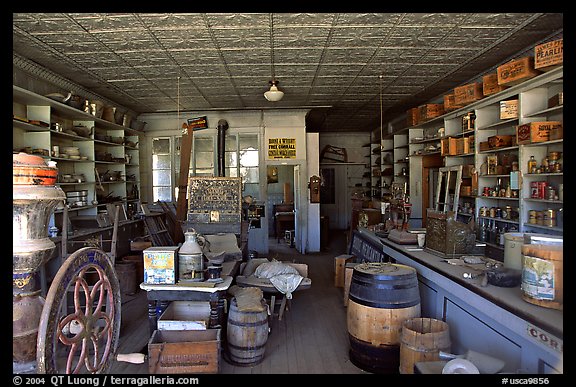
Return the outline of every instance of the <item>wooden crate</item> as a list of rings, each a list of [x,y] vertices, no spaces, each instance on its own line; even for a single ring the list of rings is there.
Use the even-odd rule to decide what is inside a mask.
[[[176,330],[172,331],[168,330],[155,330],[152,335],[148,343],[149,369],[149,374],[176,374],[187,373],[192,374],[203,373],[214,374],[219,373],[220,367],[221,337],[221,329],[210,329],[206,330]]]
[[[158,330],[204,330],[208,328],[210,316],[210,304],[206,301],[172,301],[159,318],[157,322]]]
[[[510,100],[500,101],[500,119],[507,119],[518,118],[518,99],[513,99],[515,100]]]
[[[561,126],[562,128],[562,123],[558,121],[544,121],[542,122],[533,122],[517,126],[516,135],[517,143],[518,145],[534,143],[548,141],[550,138],[550,131],[558,131]]]
[[[407,115],[407,126],[412,126],[417,125],[420,121],[420,109],[417,107],[409,109],[406,113]]]
[[[483,93],[483,89],[482,82],[475,82],[467,85],[459,86],[454,88],[455,102],[457,104],[464,105],[469,104],[476,101],[481,99],[484,97]]]
[[[457,155],[461,155],[465,153],[464,145],[465,139],[463,138],[457,138],[455,142],[455,154]]]
[[[441,156],[452,155],[456,155],[457,149],[457,145],[458,139],[453,137],[447,137],[441,139]]]
[[[419,106],[420,123],[442,115],[445,113],[443,104],[425,104]]]
[[[444,110],[447,112],[458,109],[463,107],[465,105],[456,104],[455,100],[455,96],[453,93],[451,94],[444,95]]]
[[[337,256],[336,255],[334,265],[335,263],[335,268],[334,287],[344,287],[344,275],[345,267],[346,263],[351,262],[355,258],[353,255],[344,254]]]
[[[513,137],[515,137],[512,135],[496,135],[488,137],[488,141],[490,149],[494,149],[499,148],[508,147],[512,146]]]
[[[498,82],[499,85],[512,86],[521,83],[538,75],[541,71],[534,69],[534,57],[523,57],[509,62],[498,67],[497,66]]]
[[[482,141],[480,142],[479,143],[479,151],[482,152],[490,150],[490,147],[488,141]]]
[[[498,73],[492,73],[483,76],[483,80],[482,84],[483,88],[483,96],[487,96],[498,93],[498,92],[502,91],[508,87],[506,86],[498,84]]]
[[[563,38],[558,40],[552,41],[535,46],[534,53],[535,55],[534,68],[538,70],[544,71],[548,71],[560,66],[563,65]]]

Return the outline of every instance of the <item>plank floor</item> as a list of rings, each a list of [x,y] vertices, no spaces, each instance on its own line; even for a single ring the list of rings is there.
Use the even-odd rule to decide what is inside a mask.
[[[346,235],[344,231],[331,231],[331,238],[326,249],[319,253],[301,254],[282,241],[277,243],[276,239],[270,239],[270,258],[308,264],[309,277],[312,281],[312,288],[294,293],[291,307],[284,315],[280,322],[276,316],[270,324],[271,331],[267,339],[264,359],[260,364],[248,367],[231,365],[222,357],[220,363],[220,374],[363,374],[367,373],[351,363],[348,354],[349,344],[346,323],[346,308],[342,305],[343,289],[334,287],[334,257],[346,253]],[[122,325],[118,353],[147,352],[147,342],[149,337],[146,294],[140,290],[136,295],[125,299],[122,308]],[[112,361],[109,372],[115,374],[148,374],[147,360],[144,364],[136,365],[123,362]]]

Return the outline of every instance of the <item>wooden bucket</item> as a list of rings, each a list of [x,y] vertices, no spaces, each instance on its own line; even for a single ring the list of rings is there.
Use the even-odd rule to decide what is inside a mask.
[[[115,265],[115,269],[117,278],[118,278],[120,290],[122,294],[132,295],[137,292],[136,267],[135,263],[131,261],[117,261]]]
[[[521,288],[523,292],[522,297],[527,302],[540,306],[554,309],[563,310],[563,244],[523,244],[522,249],[522,279]]]
[[[347,322],[350,344],[350,361],[360,368],[373,373],[398,373],[399,369],[400,348],[400,338],[403,322],[409,318],[421,317],[420,298],[416,270],[411,267],[399,264],[381,263],[362,263],[354,267],[350,286],[347,316]]]
[[[449,328],[448,324],[440,320],[429,318],[414,318],[404,321],[402,328],[400,350],[400,366],[399,370],[401,374],[414,374],[414,364],[418,362],[435,361],[440,360],[439,355],[439,351],[450,352],[451,347],[451,343],[449,335]]]
[[[227,326],[227,338],[228,356],[227,360],[234,365],[245,366],[252,366],[261,363],[264,358],[265,350],[269,332],[268,317],[266,302],[262,300],[263,311],[242,311],[238,309],[235,297],[230,304]]]

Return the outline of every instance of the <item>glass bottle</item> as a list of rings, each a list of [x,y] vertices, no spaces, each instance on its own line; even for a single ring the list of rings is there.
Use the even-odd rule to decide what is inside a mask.
[[[537,163],[534,156],[532,155],[529,160],[528,163],[528,169],[527,173],[535,173],[537,167]]]

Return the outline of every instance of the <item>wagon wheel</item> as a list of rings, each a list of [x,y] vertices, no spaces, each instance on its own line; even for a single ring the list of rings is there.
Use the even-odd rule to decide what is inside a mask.
[[[112,262],[105,252],[97,248],[85,247],[70,255],[58,271],[49,289],[43,309],[39,327],[37,343],[37,365],[39,373],[104,373],[108,368],[110,361],[114,360],[119,338],[121,318],[121,304],[119,283]],[[73,294],[73,302],[69,306],[67,294]],[[94,283],[90,285],[90,274],[94,274]]]

